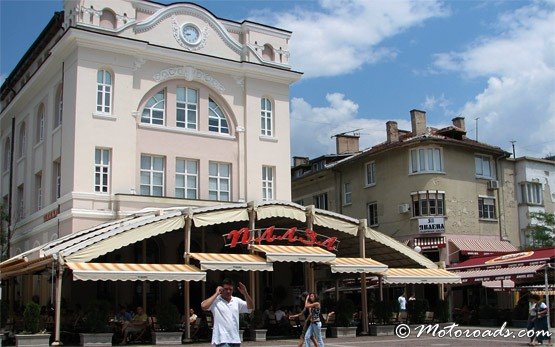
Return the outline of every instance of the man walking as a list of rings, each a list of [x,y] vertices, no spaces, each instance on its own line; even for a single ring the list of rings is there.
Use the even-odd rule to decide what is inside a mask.
[[[245,297],[246,301],[236,297],[232,296],[234,288],[234,283],[229,279],[224,279],[221,286],[218,286],[215,293],[201,303],[201,308],[206,311],[211,311],[214,318],[213,332],[212,337],[212,345],[219,347],[239,347],[241,343],[239,332],[239,313],[250,313],[254,306],[253,301],[247,291],[246,286],[239,281],[238,288],[239,292]]]

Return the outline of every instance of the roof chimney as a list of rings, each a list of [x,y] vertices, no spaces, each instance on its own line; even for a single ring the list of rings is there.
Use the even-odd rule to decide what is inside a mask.
[[[393,121],[386,122],[387,143],[391,143],[398,142],[399,140],[399,135],[398,126],[397,122]]]
[[[414,109],[410,111],[412,128],[412,132],[413,136],[417,136],[422,135],[426,133],[426,112],[424,111]]]
[[[466,131],[465,128],[465,118],[463,117],[456,117],[452,119],[453,125],[458,128],[462,130],[462,131]]]
[[[359,135],[352,135],[338,134],[340,135],[335,135],[336,139],[336,153],[339,154],[355,153],[359,151]]]
[[[309,162],[309,157],[305,157],[295,156],[293,158],[293,167],[295,167],[308,164]]]

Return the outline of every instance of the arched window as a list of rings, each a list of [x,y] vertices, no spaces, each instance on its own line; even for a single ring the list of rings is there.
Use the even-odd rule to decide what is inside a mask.
[[[145,106],[143,110],[141,119],[141,123],[153,124],[164,125],[165,115],[165,93],[163,89],[155,95],[149,99]]]
[[[98,70],[97,75],[97,92],[96,111],[98,112],[110,114],[111,112],[111,107],[112,85],[112,78],[111,73],[105,70]]]
[[[273,136],[273,115],[272,102],[267,98],[261,98],[261,135],[266,136]]]
[[[272,46],[268,44],[265,44],[263,49],[262,52],[262,58],[265,60],[274,61],[274,50]]]
[[[3,161],[3,170],[6,171],[11,168],[11,141],[10,137],[8,137],[5,142],[4,146]]]
[[[111,29],[115,29],[117,26],[117,22],[116,17],[113,11],[109,9],[105,8],[104,10],[103,8],[102,14],[100,17],[100,27]]]
[[[25,155],[26,151],[26,141],[27,143],[26,134],[26,125],[24,121],[20,126],[19,132],[18,147],[18,158],[22,158]]]
[[[45,109],[44,104],[40,103],[37,115],[36,132],[36,143],[40,142],[40,141],[44,140],[44,136],[45,116]]]
[[[227,120],[223,112],[217,104],[210,98],[209,101],[209,131],[222,133],[229,134],[229,128]]]
[[[63,104],[63,91],[61,83],[57,90],[55,99],[55,103],[54,108],[55,106],[54,119],[53,126],[54,130],[56,128],[62,124]]]

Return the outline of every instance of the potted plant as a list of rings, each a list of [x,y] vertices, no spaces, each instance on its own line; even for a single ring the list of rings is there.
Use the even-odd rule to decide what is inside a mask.
[[[355,312],[355,308],[354,304],[350,299],[343,298],[338,300],[335,306],[336,307],[335,314],[335,326],[331,328],[331,337],[356,337],[356,327],[353,321],[353,315]]]
[[[410,319],[410,324],[420,324],[424,323],[425,314],[429,307],[428,301],[424,299],[419,299],[415,300],[408,301],[407,307],[408,315]]]
[[[266,341],[267,329],[264,329],[264,321],[263,312],[260,310],[254,309],[251,314],[251,336],[253,341]]]
[[[393,335],[394,331],[394,325],[390,324],[392,316],[398,311],[397,307],[399,305],[397,301],[386,302],[386,301],[374,303],[373,314],[375,318],[377,324],[371,325],[369,331],[369,335],[374,336]]]
[[[159,327],[159,331],[154,331],[152,335],[153,344],[163,344],[165,345],[182,344],[182,338],[183,332],[181,331],[180,316],[176,306],[172,304],[161,304],[157,310],[157,320]]]
[[[49,346],[50,334],[39,334],[40,314],[40,306],[34,302],[30,302],[25,306],[23,318],[24,324],[24,331],[20,334],[15,335],[16,342],[16,346]]]
[[[89,303],[86,310],[86,313],[83,318],[82,330],[79,334],[81,346],[112,346],[112,336],[113,334],[109,325],[109,312],[110,306],[109,302],[102,300],[94,300]]]
[[[446,323],[448,321],[449,317],[449,305],[448,301],[444,300],[439,300],[437,303],[436,309],[434,313],[437,318],[438,322],[442,323]]]
[[[247,330],[249,330],[250,318],[250,314],[246,313],[241,313],[239,316],[239,335],[242,343],[244,339],[244,332]]]

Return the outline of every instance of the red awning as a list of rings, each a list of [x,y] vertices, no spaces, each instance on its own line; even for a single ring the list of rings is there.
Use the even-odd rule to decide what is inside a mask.
[[[462,253],[460,254],[481,256],[498,254],[501,253],[507,253],[514,252],[518,250],[515,246],[506,241],[496,240],[491,240],[476,238],[478,239],[450,239],[449,241]]]
[[[450,270],[453,274],[459,275],[463,283],[481,282],[503,280],[512,280],[530,278],[534,277],[538,270],[542,269],[545,265],[536,265],[532,266],[522,266],[507,268],[503,268],[483,270],[457,271]]]
[[[514,252],[503,255],[498,255],[472,258],[468,260],[452,266],[451,269],[455,269],[459,270],[472,268],[475,269],[489,269],[513,267],[518,266],[539,265],[551,262],[550,259],[555,260],[555,247],[535,250],[530,251]]]

